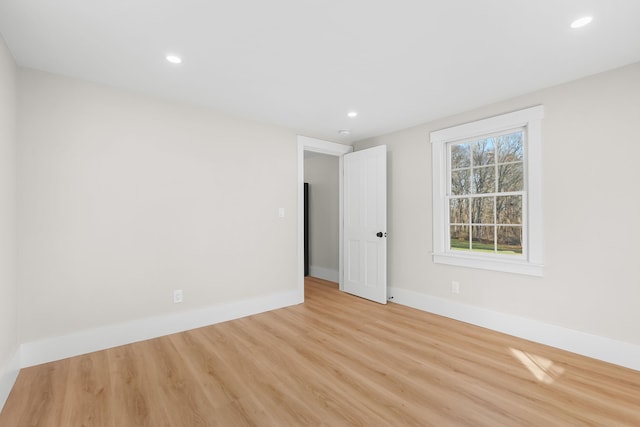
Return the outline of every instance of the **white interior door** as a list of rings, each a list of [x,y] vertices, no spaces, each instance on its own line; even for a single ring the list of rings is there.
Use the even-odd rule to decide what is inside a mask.
[[[358,151],[344,155],[344,194],[343,273],[343,291],[384,304],[387,302],[386,255],[386,146],[378,146],[370,149]]]

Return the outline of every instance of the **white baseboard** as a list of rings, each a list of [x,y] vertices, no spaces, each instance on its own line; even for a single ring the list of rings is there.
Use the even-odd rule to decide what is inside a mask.
[[[64,336],[54,337],[22,344],[20,351],[20,364],[23,368],[79,355],[197,328],[243,317],[298,304],[303,302],[299,291],[285,292],[224,305],[213,306],[202,309],[150,318],[83,331]]]
[[[525,318],[513,315],[498,312],[406,290],[390,287],[389,295],[393,302],[479,326],[586,356],[640,371],[640,345],[615,340]]]
[[[311,265],[309,268],[309,274],[310,276],[334,282],[339,282],[339,272],[336,270]]]
[[[1,411],[16,381],[20,368],[20,352],[18,348],[16,348],[15,352],[8,363],[0,373],[0,411]]]

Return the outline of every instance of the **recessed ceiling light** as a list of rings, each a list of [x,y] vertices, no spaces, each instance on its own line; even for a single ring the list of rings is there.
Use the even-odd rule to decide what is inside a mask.
[[[347,116],[351,118],[354,118],[358,116],[358,113],[355,111],[352,111],[348,112]]]
[[[589,16],[585,16],[573,21],[570,25],[572,29],[577,29],[585,26],[592,22],[593,18],[594,17]]]
[[[337,132],[341,135],[349,135],[351,132],[351,130],[347,129],[342,129]]]
[[[178,56],[170,54],[166,56],[166,60],[171,63],[176,64],[180,64],[182,61],[182,59]]]

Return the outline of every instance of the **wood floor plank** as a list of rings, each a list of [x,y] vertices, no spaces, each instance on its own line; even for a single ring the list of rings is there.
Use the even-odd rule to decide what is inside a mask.
[[[306,278],[304,304],[22,370],[0,416],[0,426],[108,426],[356,426],[640,426],[640,372],[617,366],[395,304],[380,305],[338,291],[337,284],[314,278]]]
[[[69,359],[69,372],[67,380],[68,385],[64,389],[65,396],[61,416],[61,425],[74,425],[104,427],[111,427],[111,400],[109,399],[110,389],[110,381],[109,370],[104,368],[108,365],[106,351],[101,351]],[[83,411],[76,411],[78,407],[82,407]]]
[[[157,398],[157,392],[149,383],[157,373],[149,371],[146,363],[146,358],[140,359],[136,350],[140,343],[113,348],[108,350],[108,367],[112,384],[111,395],[112,406],[113,410],[111,414],[113,426],[164,426],[171,425],[165,422],[167,409],[160,402]]]
[[[137,344],[135,350],[137,360],[144,360],[144,365],[147,372],[146,382],[149,388],[154,390],[155,395],[153,400],[156,406],[160,405],[171,410],[165,410],[164,421],[167,425],[210,426],[214,425],[211,415],[210,404],[198,383],[194,381],[194,377],[188,370],[179,351],[174,348],[172,341],[167,337],[145,341]]]
[[[0,416],[0,426],[31,426],[54,427],[61,425],[61,417],[66,391],[70,360],[68,359],[21,370],[15,385],[10,394]],[[6,410],[6,407],[12,409],[15,405],[16,410]]]

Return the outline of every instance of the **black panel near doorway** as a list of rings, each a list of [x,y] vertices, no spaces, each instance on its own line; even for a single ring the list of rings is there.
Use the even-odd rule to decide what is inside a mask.
[[[304,275],[305,277],[309,275],[309,184],[304,182]]]

